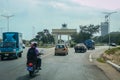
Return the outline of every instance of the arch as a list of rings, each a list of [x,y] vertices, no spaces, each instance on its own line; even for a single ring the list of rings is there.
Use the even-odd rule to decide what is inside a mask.
[[[52,34],[54,35],[55,43],[56,45],[58,42],[58,36],[60,36],[60,41],[61,39],[61,35],[68,35],[68,43],[69,41],[70,34],[71,35],[75,33],[77,33],[77,29],[72,29],[62,28],[60,29],[52,29]]]

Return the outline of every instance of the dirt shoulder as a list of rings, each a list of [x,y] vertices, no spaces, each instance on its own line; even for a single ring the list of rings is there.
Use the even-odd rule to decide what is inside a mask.
[[[118,71],[110,65],[106,63],[102,63],[95,60],[94,59],[94,63],[107,75],[110,79],[111,80],[120,80],[120,72]]]
[[[120,65],[120,47],[119,49],[115,50],[117,49],[113,49],[109,51],[108,50],[106,55],[106,53],[96,54],[97,53],[93,54],[92,55],[93,59],[93,63],[97,65],[110,79],[111,80],[120,80],[120,71],[116,70],[113,66],[107,63],[106,62],[107,60],[111,61],[111,62],[116,64],[119,65]],[[105,63],[98,62],[97,59],[100,58],[101,56],[103,60],[104,58],[105,62]]]

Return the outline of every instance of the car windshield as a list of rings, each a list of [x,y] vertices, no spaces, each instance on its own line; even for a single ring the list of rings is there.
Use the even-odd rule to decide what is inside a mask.
[[[84,44],[80,43],[75,46],[84,46]]]
[[[64,48],[66,46],[62,45],[56,45],[56,48]]]

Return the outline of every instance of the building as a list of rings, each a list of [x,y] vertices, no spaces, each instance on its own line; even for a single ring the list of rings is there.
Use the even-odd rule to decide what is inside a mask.
[[[101,25],[101,36],[104,36],[108,34],[109,32],[109,23],[107,22],[102,22]]]

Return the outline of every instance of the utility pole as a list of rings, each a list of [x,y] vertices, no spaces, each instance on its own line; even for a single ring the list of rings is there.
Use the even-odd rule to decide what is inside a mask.
[[[0,27],[0,32],[1,36],[0,34],[1,38],[2,38],[2,34],[4,27]]]
[[[1,15],[1,16],[6,18],[7,20],[7,30],[9,33],[9,19],[15,15]]]
[[[105,18],[105,22],[109,23],[108,24],[108,28],[109,38],[109,44],[108,42],[109,46],[109,50],[110,49],[110,45],[111,41],[110,36],[110,17],[113,13],[117,13],[117,11],[113,11],[115,12],[103,12],[105,15],[106,13]]]

